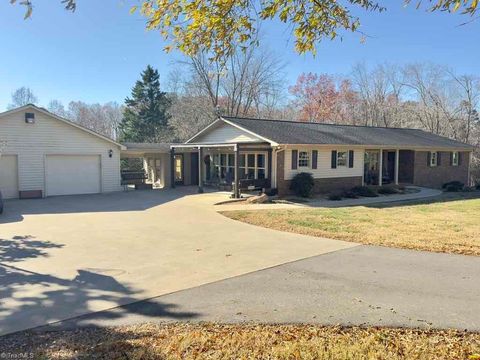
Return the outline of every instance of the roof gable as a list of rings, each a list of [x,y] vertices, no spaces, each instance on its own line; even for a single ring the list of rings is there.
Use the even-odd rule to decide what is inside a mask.
[[[27,104],[27,105],[0,113],[0,118],[9,115],[30,110],[37,111],[51,118],[66,124],[80,130],[90,134],[110,143],[114,144],[122,149],[126,148],[121,144],[117,142],[110,138],[96,132],[76,123],[64,118],[50,112],[45,109],[32,104]]]
[[[220,118],[211,124],[191,138],[186,143],[214,144],[223,143],[233,143],[264,142],[265,140],[256,134],[228,122]]]

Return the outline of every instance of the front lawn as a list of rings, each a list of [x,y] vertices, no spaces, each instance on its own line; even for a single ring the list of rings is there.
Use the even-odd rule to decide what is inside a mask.
[[[26,358],[53,359],[227,359],[423,359],[480,359],[480,334],[456,331],[397,329],[324,327],[311,325],[252,325],[188,324],[154,325],[146,325],[101,329],[101,328],[39,334],[22,333],[0,339],[0,349],[6,358],[21,358],[13,356],[26,352]]]
[[[378,245],[402,248],[480,256],[480,198],[455,200],[448,197],[439,202],[410,205],[393,204],[384,206],[328,208],[323,208],[300,210],[267,210],[222,212],[225,216],[248,223],[284,231],[374,245]]]

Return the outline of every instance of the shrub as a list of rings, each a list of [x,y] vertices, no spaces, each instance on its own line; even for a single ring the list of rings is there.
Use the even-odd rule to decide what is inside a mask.
[[[367,197],[377,197],[378,195],[375,190],[366,186],[357,186],[353,188],[352,187],[351,192],[352,192],[358,196]]]
[[[336,201],[342,200],[342,195],[338,193],[333,193],[328,196],[328,198],[329,200]]]
[[[293,190],[297,196],[306,197],[310,196],[314,186],[314,180],[312,174],[304,172],[295,175],[292,180],[290,187],[290,190]]]
[[[265,190],[265,194],[268,196],[274,196],[278,195],[278,189],[276,188],[270,188]]]
[[[377,189],[377,193],[386,195],[390,194],[394,194],[398,193],[398,190],[395,188],[391,186],[382,186]]]
[[[480,190],[480,182],[477,183],[475,188],[478,190]]]
[[[462,182],[458,181],[450,181],[452,182],[448,182],[442,185],[442,188],[447,192],[455,192],[462,191],[464,187],[464,185]]]
[[[349,191],[345,191],[343,194],[343,197],[347,198],[354,199],[358,198],[358,195],[352,191],[350,189]]]

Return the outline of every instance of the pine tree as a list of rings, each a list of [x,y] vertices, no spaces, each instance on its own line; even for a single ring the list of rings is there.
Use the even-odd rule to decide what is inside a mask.
[[[126,142],[157,142],[168,141],[171,137],[171,130],[168,124],[169,117],[168,112],[171,102],[166,93],[161,91],[158,71],[149,65],[141,75],[141,80],[138,80],[132,90],[131,98],[126,98],[125,103],[125,108],[122,121],[120,125],[120,140]]]

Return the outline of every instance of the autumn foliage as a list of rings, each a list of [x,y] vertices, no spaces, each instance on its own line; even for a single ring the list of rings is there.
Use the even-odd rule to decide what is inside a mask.
[[[298,118],[302,121],[329,123],[339,123],[352,122],[347,118],[353,108],[359,103],[359,98],[356,92],[352,88],[351,81],[344,79],[336,82],[333,76],[326,74],[303,73],[298,78],[295,85],[289,87],[290,94],[294,96],[294,102],[299,110]]]

